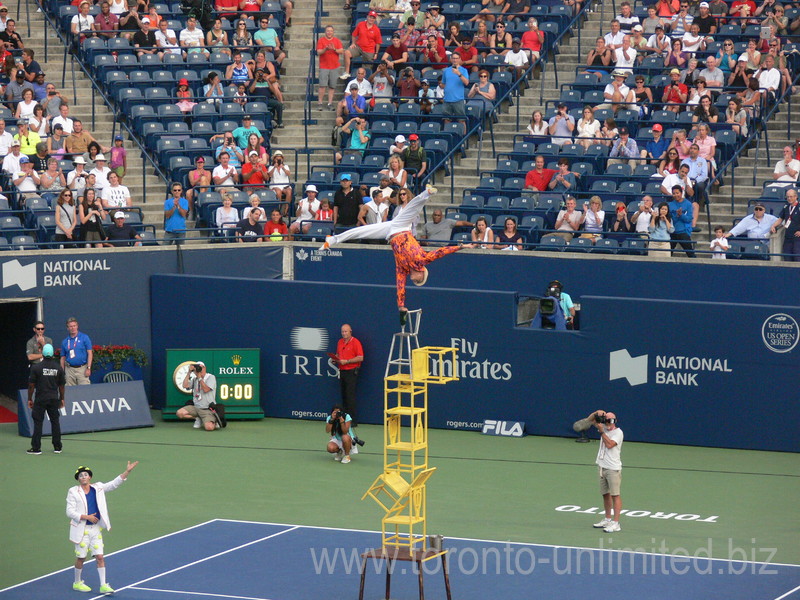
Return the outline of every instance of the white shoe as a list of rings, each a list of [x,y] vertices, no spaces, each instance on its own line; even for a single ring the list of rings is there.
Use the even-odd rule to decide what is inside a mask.
[[[350,456],[346,455],[342,458],[341,463],[343,464],[347,464],[351,462],[351,460]]]
[[[202,424],[202,422],[200,418],[196,418],[194,424],[193,423],[193,428],[197,429],[201,428]]]
[[[326,236],[326,240],[320,248],[320,250],[329,250],[330,246],[333,242],[333,236]]]
[[[350,78],[351,76],[352,75],[348,72],[346,72],[339,76],[339,79],[342,80],[346,80]]]
[[[343,456],[344,456],[343,451],[339,450],[334,455],[334,460],[337,461],[337,462],[342,460]]]
[[[607,518],[603,518],[600,522],[593,524],[594,529],[595,528],[604,528],[610,525],[613,521],[614,520]]]
[[[609,525],[604,528],[604,532],[609,533],[617,532],[621,531],[620,523],[616,521],[612,521]]]
[[[351,455],[355,455],[358,454],[358,448],[357,444],[353,443],[353,444],[350,451]]]
[[[426,184],[426,189],[430,195],[434,195],[438,192],[437,188],[430,184]]]

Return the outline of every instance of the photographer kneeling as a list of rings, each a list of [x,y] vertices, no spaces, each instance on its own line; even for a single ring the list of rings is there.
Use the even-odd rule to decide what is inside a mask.
[[[195,419],[194,428],[203,428],[208,431],[213,431],[226,425],[223,411],[219,411],[215,402],[217,385],[215,376],[208,373],[203,362],[199,361],[190,365],[182,384],[183,388],[192,391],[192,399],[187,404],[176,411],[176,416],[180,419]]]
[[[622,505],[620,490],[621,486],[621,446],[623,442],[623,431],[616,426],[616,417],[614,413],[597,410],[584,419],[574,424],[574,430],[579,431],[587,429],[593,425],[600,433],[601,439],[596,461],[599,476],[600,488],[603,499],[605,514],[604,518],[592,527],[601,528],[607,533],[622,531],[619,522]]]
[[[327,446],[327,452],[335,455],[334,459],[345,464],[351,462],[350,454],[358,454],[357,446],[350,432],[351,416],[343,410],[339,404],[333,406],[331,413],[326,420],[326,432],[332,434]]]

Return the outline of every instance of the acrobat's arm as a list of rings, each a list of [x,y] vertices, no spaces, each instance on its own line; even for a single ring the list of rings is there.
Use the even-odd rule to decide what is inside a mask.
[[[409,226],[416,220],[422,211],[426,202],[432,193],[427,188],[417,196],[412,199],[396,213],[392,219],[396,227]]]

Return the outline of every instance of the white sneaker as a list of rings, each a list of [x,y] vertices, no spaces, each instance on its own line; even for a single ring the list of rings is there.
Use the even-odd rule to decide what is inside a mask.
[[[334,455],[334,460],[337,461],[341,461],[343,457],[344,456],[343,451],[339,450]]]
[[[604,532],[609,533],[617,532],[621,531],[620,523],[616,521],[612,521],[609,525],[604,528]]]
[[[341,80],[346,80],[350,78],[351,76],[352,75],[348,72],[346,72],[339,76],[340,81]]]
[[[193,428],[197,429],[201,428],[202,424],[202,422],[200,418],[196,418],[194,424],[193,423]]]
[[[610,525],[613,521],[614,520],[607,518],[603,518],[600,522],[593,524],[594,529],[595,528],[604,528]]]
[[[355,455],[359,453],[357,444],[354,443],[351,448],[351,452],[350,450],[351,455]]]
[[[326,236],[326,240],[320,248],[320,250],[329,250],[330,246],[333,242],[333,236]]]
[[[351,460],[350,456],[346,455],[342,458],[341,463],[343,464],[347,464],[351,462]]]

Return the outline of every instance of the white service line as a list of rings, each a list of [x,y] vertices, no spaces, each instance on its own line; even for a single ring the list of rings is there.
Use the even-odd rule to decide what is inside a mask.
[[[797,591],[800,590],[800,586],[798,586],[793,589],[789,591],[775,599],[776,600],[782,600]]]
[[[213,597],[234,599],[239,600],[271,600],[267,598],[262,598],[242,596],[222,594],[216,594],[197,592],[161,589],[132,586],[126,589],[148,591],[161,593],[184,594],[189,594]]]

